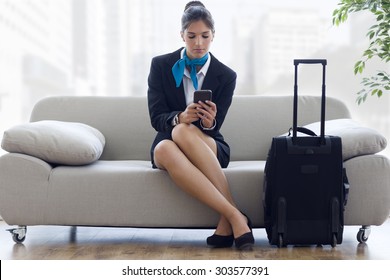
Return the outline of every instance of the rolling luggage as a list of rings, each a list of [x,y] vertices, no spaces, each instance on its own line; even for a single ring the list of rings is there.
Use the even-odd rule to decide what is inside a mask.
[[[280,136],[272,138],[272,143],[268,156],[265,169],[264,194],[263,200],[265,217],[265,227],[270,244],[280,247],[288,245],[312,245],[329,244],[333,247],[342,243],[344,220],[344,211],[348,186],[345,170],[343,167],[341,137],[325,136],[325,80],[326,60],[294,60],[295,71],[294,92],[294,102],[292,136]],[[317,136],[313,132],[297,126],[298,104],[298,90],[297,81],[299,64],[322,64],[323,70],[323,77],[321,107],[321,135]],[[302,132],[311,136],[298,136],[296,132]]]

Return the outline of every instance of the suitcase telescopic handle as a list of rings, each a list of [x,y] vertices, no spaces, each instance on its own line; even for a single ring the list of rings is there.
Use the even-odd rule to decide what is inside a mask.
[[[294,61],[294,65],[305,64],[318,64],[327,65],[327,60],[325,59],[295,59]]]
[[[325,77],[327,61],[326,59],[294,59],[295,72],[294,83],[294,95],[293,126],[293,136],[292,140],[294,144],[297,137],[297,130],[298,124],[297,126],[298,112],[298,64],[322,64],[323,71],[322,80],[322,86],[321,109],[321,130],[320,135],[322,144],[325,144],[325,110],[326,98],[325,94],[326,88],[325,81]]]

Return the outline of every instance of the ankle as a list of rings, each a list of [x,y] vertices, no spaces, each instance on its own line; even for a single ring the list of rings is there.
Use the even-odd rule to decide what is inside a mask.
[[[245,215],[244,215],[239,211],[237,211],[237,213],[231,216],[231,218],[229,221],[231,225],[234,236],[236,238],[242,235],[251,231],[251,230],[248,225],[248,221],[249,222]]]
[[[219,222],[215,231],[215,234],[225,236],[232,235],[233,233],[233,231],[231,225],[227,219],[223,217],[222,216]]]

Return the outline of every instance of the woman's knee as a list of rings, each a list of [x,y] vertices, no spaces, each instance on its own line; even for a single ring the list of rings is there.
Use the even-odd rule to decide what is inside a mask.
[[[191,124],[190,125],[186,124],[179,124],[173,129],[172,134],[172,138],[174,142],[179,144],[183,142],[183,141],[186,142],[190,139],[192,139],[199,129],[195,126]]]
[[[164,140],[157,144],[157,145],[154,149],[153,156],[154,154],[154,160],[155,164],[159,167],[163,167],[165,165],[163,161],[169,161],[174,151],[177,147],[175,143],[173,141],[169,140]]]

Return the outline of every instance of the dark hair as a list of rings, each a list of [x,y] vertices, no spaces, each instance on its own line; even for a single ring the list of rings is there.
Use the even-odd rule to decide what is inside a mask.
[[[181,20],[182,26],[182,30],[183,32],[188,28],[190,24],[196,21],[202,20],[212,31],[215,34],[214,21],[211,14],[205,7],[202,2],[198,1],[191,1],[186,4],[184,12]]]
[[[205,8],[204,4],[200,1],[191,1],[187,3],[184,9],[184,13],[189,7],[194,6],[200,6],[204,8]]]

